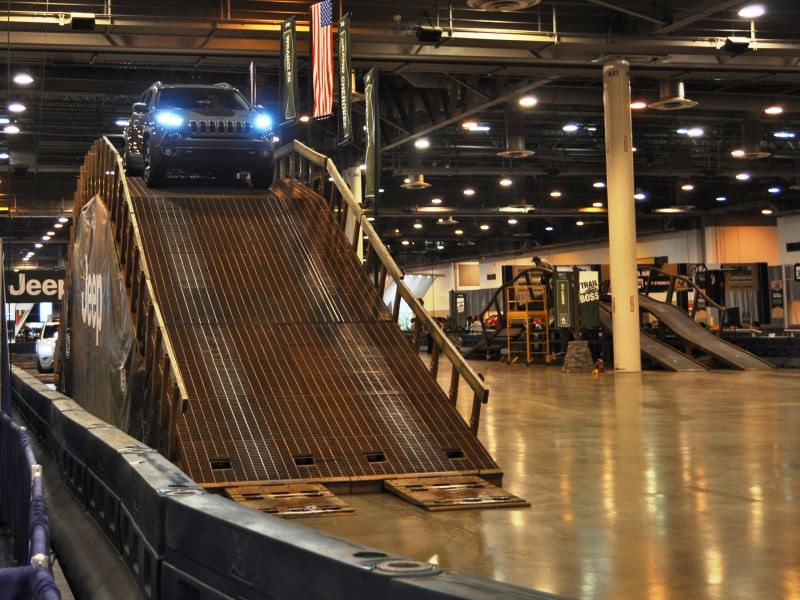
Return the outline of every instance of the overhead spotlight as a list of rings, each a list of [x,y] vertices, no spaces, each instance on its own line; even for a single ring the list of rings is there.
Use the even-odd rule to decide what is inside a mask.
[[[118,127],[127,127],[129,123],[129,119],[120,118],[115,121],[115,125]]]
[[[777,131],[773,133],[773,137],[780,139],[793,139],[797,136],[794,132],[782,130],[783,131]]]
[[[681,190],[686,191],[690,191],[694,190],[694,185],[689,183],[688,183],[681,185]]]
[[[32,76],[28,73],[24,72],[21,72],[14,75],[13,78],[14,83],[21,85],[27,85],[31,84],[34,80]]]
[[[579,124],[573,123],[568,123],[563,126],[562,129],[564,132],[571,133],[577,132],[580,128]]]
[[[504,178],[500,179],[499,184],[504,187],[508,187],[512,185],[513,184],[513,180],[511,178],[507,177],[502,177]]]
[[[769,215],[773,214],[773,210],[769,208],[764,208],[766,209],[762,209],[761,212],[764,215]]]
[[[747,5],[741,8],[738,12],[738,16],[747,19],[752,19],[760,17],[764,15],[766,11],[763,5],[757,4],[753,4],[751,5]]]
[[[514,225],[518,224],[518,220],[514,218],[509,218],[506,222],[510,225]]]
[[[438,205],[442,204],[442,199],[438,197],[435,197],[431,199],[431,204]]]
[[[310,121],[310,117],[307,115],[301,115],[298,120],[302,123],[307,123]]]
[[[735,149],[730,152],[731,156],[737,158],[741,158],[745,157],[746,153],[744,149],[740,148],[736,148],[738,149]]]
[[[19,102],[10,102],[7,107],[10,112],[16,113],[20,113],[26,111],[26,106]]]
[[[535,96],[527,95],[520,98],[518,102],[521,107],[526,108],[530,108],[535,106],[538,104],[538,100]]]
[[[562,192],[558,190],[552,190],[549,195],[553,198],[558,198],[562,197]]]
[[[552,232],[554,229],[554,227],[549,225],[545,227],[545,231]]]
[[[581,220],[577,220],[575,224],[580,227],[581,225],[582,227],[585,223],[585,222]]]
[[[641,100],[639,100],[631,102],[630,107],[633,110],[643,110],[647,108],[647,103]]]
[[[454,234],[457,235],[463,235],[464,231],[461,229],[456,229],[455,231],[454,229]]]
[[[647,196],[646,193],[640,190],[637,190],[633,197],[634,197],[635,200],[640,201],[646,200]]]
[[[597,181],[593,183],[593,187],[597,189],[602,189],[606,187],[606,186],[605,182],[599,181]]]
[[[725,202],[727,201],[727,197],[725,196],[718,196],[714,199],[718,202]]]
[[[416,229],[422,229],[423,227],[423,225],[421,221],[418,220],[413,223],[413,228]]]
[[[751,178],[750,174],[745,172],[742,172],[735,175],[736,179],[740,181],[747,181]]]
[[[782,191],[780,187],[776,186],[769,187],[767,191],[772,194],[778,194]]]
[[[468,187],[463,190],[463,194],[466,196],[472,196],[476,194],[475,189],[470,187]]]
[[[35,248],[40,249],[43,247],[43,244],[38,242],[34,244],[34,246]]]
[[[782,105],[775,103],[771,103],[763,108],[763,112],[768,115],[779,115],[784,112],[784,108]]]
[[[0,151],[0,160],[8,160],[10,157],[9,153],[6,151]]]
[[[430,141],[428,138],[417,138],[419,139],[415,140],[414,144],[417,149],[427,149],[431,146]]]
[[[407,246],[410,245],[411,242],[408,240],[402,240],[401,243],[403,246]]]
[[[8,134],[15,134],[20,132],[20,128],[17,125],[13,124],[7,124],[3,130],[3,131]]]
[[[486,231],[490,229],[490,227],[489,225],[484,223],[479,226],[481,230]]]
[[[603,202],[597,201],[596,201],[592,203],[592,207],[595,208],[601,208],[604,206]]]
[[[61,217],[57,220],[61,223],[66,223],[70,220],[66,217]]]

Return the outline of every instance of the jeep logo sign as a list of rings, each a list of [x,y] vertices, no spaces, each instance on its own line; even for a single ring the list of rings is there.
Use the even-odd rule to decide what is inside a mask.
[[[64,269],[59,270],[21,270],[17,272],[6,271],[5,275],[6,287],[6,301],[10,303],[28,303],[51,302],[59,301],[63,298],[65,281]]]

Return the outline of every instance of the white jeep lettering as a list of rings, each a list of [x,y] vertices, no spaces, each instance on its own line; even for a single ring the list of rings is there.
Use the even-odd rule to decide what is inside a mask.
[[[87,273],[85,279],[85,289],[81,293],[81,315],[83,323],[89,327],[95,330],[95,343],[99,346],[99,337],[102,326],[103,286],[102,275],[98,273],[92,274]]]

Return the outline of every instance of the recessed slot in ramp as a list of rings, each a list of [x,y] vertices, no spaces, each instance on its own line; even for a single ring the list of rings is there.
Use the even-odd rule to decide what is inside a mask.
[[[249,508],[263,512],[286,518],[306,516],[316,516],[330,514],[352,513],[353,509],[321,484],[313,483],[293,483],[287,484],[252,485],[231,487],[225,488],[225,496]]]
[[[513,495],[475,475],[457,475],[453,476],[423,477],[385,480],[384,484],[387,489],[407,501],[431,511],[436,511],[481,508],[524,507],[531,506],[528,501]]]

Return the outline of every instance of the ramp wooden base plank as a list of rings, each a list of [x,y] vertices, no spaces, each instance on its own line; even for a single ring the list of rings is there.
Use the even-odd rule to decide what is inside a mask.
[[[295,484],[284,484],[241,486],[224,488],[227,497],[249,508],[263,512],[286,518],[333,514],[352,513],[354,509],[333,494],[323,485],[314,483],[299,483]]]
[[[527,507],[531,505],[528,501],[513,495],[481,478],[473,475],[458,476],[426,477],[397,479],[388,479],[383,482],[386,488],[410,503],[421,506],[430,511],[436,511],[478,508]]]

